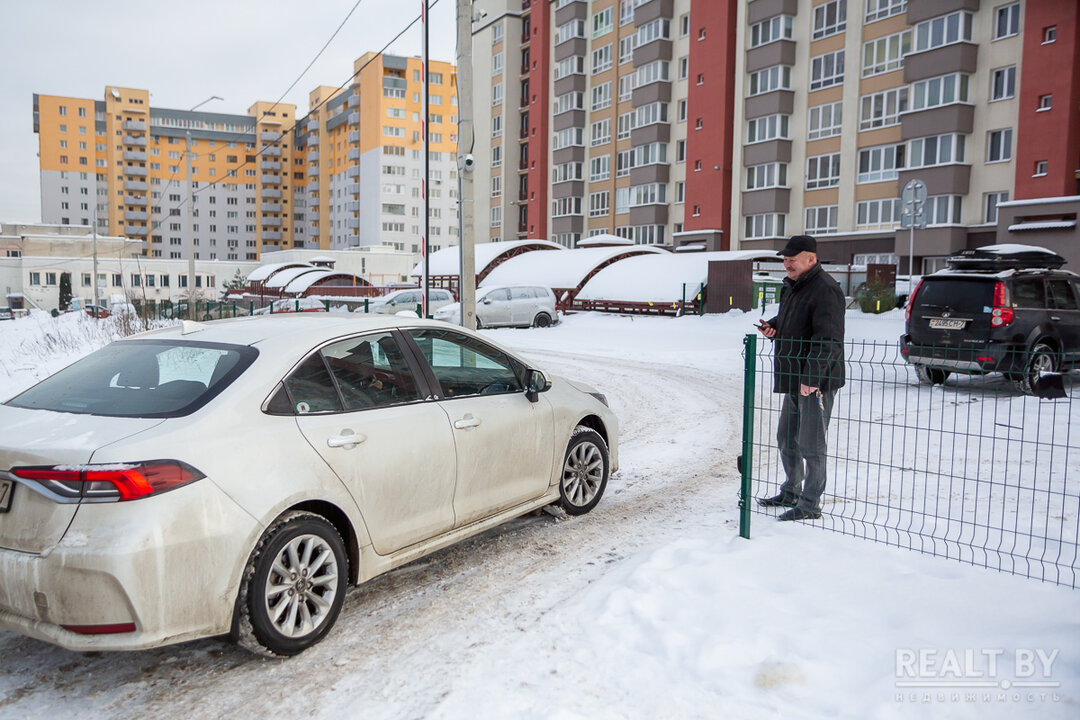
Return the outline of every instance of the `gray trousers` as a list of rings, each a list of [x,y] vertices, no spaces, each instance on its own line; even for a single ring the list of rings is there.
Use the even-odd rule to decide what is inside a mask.
[[[820,510],[820,500],[826,484],[826,433],[832,410],[836,390],[816,392],[804,397],[798,391],[786,393],[783,400],[777,431],[777,440],[781,459],[787,479],[780,487],[781,494],[799,496],[798,507],[809,510]]]

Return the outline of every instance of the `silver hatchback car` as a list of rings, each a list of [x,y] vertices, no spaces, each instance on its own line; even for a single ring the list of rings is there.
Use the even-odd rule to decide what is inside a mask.
[[[476,297],[476,314],[478,327],[547,327],[557,322],[556,300],[552,289],[540,286],[526,286],[487,286],[478,289]],[[435,319],[453,323],[460,323],[461,312],[459,303],[453,303],[438,310],[432,315]]]

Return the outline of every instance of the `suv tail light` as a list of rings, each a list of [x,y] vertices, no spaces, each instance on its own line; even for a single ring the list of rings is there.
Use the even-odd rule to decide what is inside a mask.
[[[920,279],[911,295],[909,296],[907,304],[905,308],[905,322],[910,322],[911,309],[912,309],[915,298],[924,281],[923,279]]]
[[[14,468],[10,473],[22,479],[32,480],[42,485],[56,501],[64,503],[76,503],[84,500],[90,502],[113,502],[133,500],[174,489],[203,478],[204,474],[187,464],[173,460],[158,460],[139,463],[121,464]]]
[[[1007,326],[1013,322],[1014,318],[1014,310],[1006,305],[1006,288],[1004,283],[999,281],[995,283],[994,292],[994,302],[991,314],[991,325],[994,327],[1002,327]]]

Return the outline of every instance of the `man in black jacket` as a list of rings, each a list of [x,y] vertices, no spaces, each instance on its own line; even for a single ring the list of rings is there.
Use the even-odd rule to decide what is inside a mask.
[[[778,495],[758,500],[761,506],[791,508],[779,516],[780,520],[816,519],[821,516],[820,501],[826,482],[826,433],[836,392],[845,382],[843,345],[845,301],[841,287],[818,264],[815,238],[805,235],[790,237],[784,249],[780,251],[787,276],[777,316],[758,325],[759,331],[774,342],[774,392],[784,394],[777,433],[777,440],[786,477]]]

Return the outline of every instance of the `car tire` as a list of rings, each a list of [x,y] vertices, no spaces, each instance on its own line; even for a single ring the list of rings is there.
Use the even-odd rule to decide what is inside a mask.
[[[536,315],[533,322],[533,326],[539,328],[544,328],[548,327],[553,323],[551,318],[546,312],[541,312]]]
[[[483,328],[483,325],[478,315],[477,317],[476,315],[475,320],[476,329],[479,330]]]
[[[925,384],[936,385],[944,383],[951,373],[947,370],[929,367],[924,365],[916,365],[916,373],[920,381]]]
[[[598,504],[605,490],[609,474],[609,454],[607,445],[601,436],[595,431],[584,426],[578,426],[572,435],[565,455],[560,482],[560,505],[568,515],[581,515],[589,512]]]
[[[290,512],[282,516],[265,531],[248,561],[241,584],[238,624],[234,633],[242,646],[259,654],[275,657],[288,657],[299,653],[320,641],[334,625],[342,607],[348,584],[348,562],[344,544],[338,531],[321,516],[307,512]],[[285,577],[283,570],[296,571]]]
[[[1034,345],[1026,356],[1024,370],[1019,375],[1015,381],[1018,390],[1026,394],[1033,394],[1036,381],[1043,372],[1056,372],[1058,365],[1057,356],[1053,348],[1046,344],[1039,342]]]

